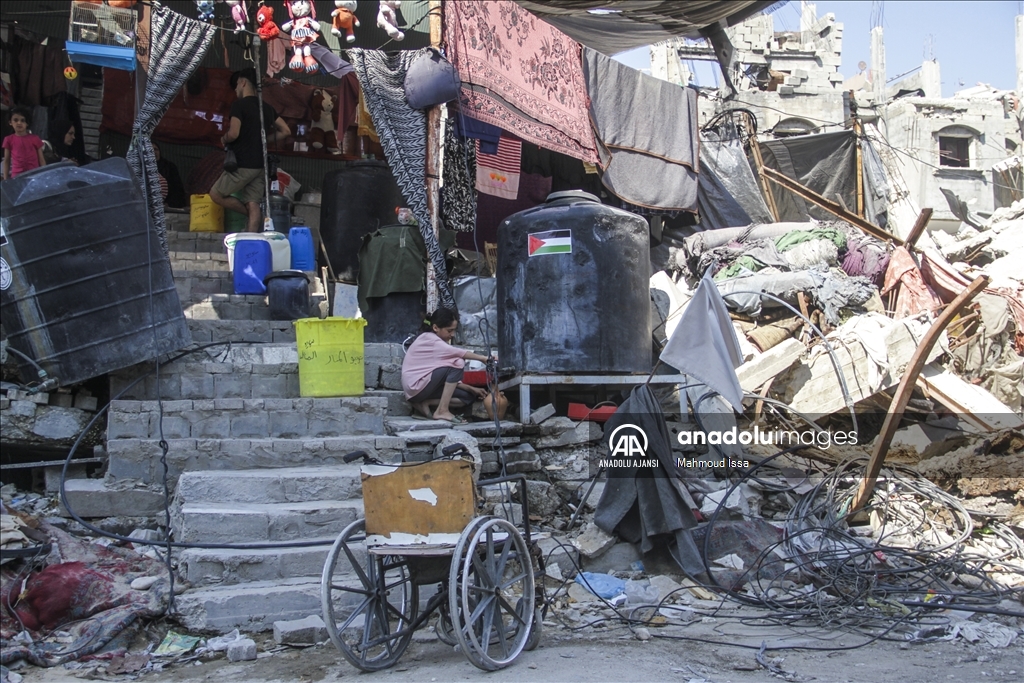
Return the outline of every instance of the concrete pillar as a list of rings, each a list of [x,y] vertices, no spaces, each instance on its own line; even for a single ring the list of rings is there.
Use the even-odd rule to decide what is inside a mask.
[[[921,86],[925,93],[925,97],[932,98],[942,98],[942,92],[940,70],[940,66],[938,60],[925,60],[922,64],[920,80]]]
[[[684,69],[678,55],[676,40],[672,39],[650,46],[651,75],[655,77],[675,84],[684,86],[689,84],[689,71]]]
[[[810,31],[817,22],[816,9],[816,5],[802,0],[801,4],[800,27],[800,32]]]
[[[871,67],[873,91],[875,96],[875,102],[880,103],[885,99],[886,77],[885,49],[883,31],[882,27],[878,26],[871,30]]]
[[[1024,97],[1024,15],[1018,15],[1015,19],[1015,35],[1016,57],[1017,76],[1016,83],[1016,89],[1018,97]]]

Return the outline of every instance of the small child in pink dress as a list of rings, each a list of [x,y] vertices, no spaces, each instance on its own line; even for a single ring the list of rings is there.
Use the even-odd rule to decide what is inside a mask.
[[[9,121],[15,133],[4,138],[2,146],[4,152],[2,170],[2,180],[12,179],[22,173],[45,165],[43,154],[44,143],[39,137],[31,133],[29,129],[31,121],[31,111],[24,107],[16,107],[11,110]]]

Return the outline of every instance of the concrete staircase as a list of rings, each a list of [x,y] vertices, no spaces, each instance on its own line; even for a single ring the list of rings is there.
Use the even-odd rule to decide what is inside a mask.
[[[215,545],[322,542],[312,547],[257,549],[185,549],[178,554],[178,572],[189,588],[176,597],[177,619],[190,629],[222,632],[237,627],[251,632],[271,629],[275,620],[299,619],[320,612],[319,577],[330,545],[343,527],[363,514],[358,463],[346,464],[341,459],[349,452],[363,449],[386,463],[425,458],[443,440],[483,441],[494,436],[494,424],[478,423],[453,432],[446,423],[413,421],[401,391],[401,345],[369,344],[364,348],[365,395],[345,398],[300,398],[295,334],[291,322],[270,321],[265,297],[233,295],[221,235],[170,231],[168,241],[175,282],[196,343],[233,342],[208,348],[162,365],[159,380],[149,374],[153,367],[146,363],[111,375],[111,401],[107,428],[109,464],[106,481],[67,482],[67,492],[73,508],[88,507],[96,516],[143,515],[162,517],[164,469],[160,440],[167,441],[167,481],[174,494],[171,510],[173,534],[177,541]],[[484,473],[497,470],[496,456],[483,446]],[[518,425],[506,425],[504,444],[517,444]]]

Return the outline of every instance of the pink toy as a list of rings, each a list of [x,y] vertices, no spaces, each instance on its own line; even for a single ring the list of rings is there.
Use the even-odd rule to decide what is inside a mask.
[[[295,0],[285,3],[289,13],[290,20],[281,26],[281,30],[290,34],[293,51],[293,56],[289,64],[290,69],[299,72],[315,73],[319,68],[319,64],[311,54],[310,45],[318,39],[319,24],[316,20],[315,8],[313,3],[307,0]]]
[[[377,26],[382,29],[388,34],[390,38],[396,41],[402,41],[406,35],[397,27],[398,22],[397,19],[396,11],[401,5],[401,0],[380,0],[377,18]]]
[[[227,4],[231,7],[231,14],[235,24],[234,34],[237,34],[246,30],[249,19],[246,0],[227,0]]]

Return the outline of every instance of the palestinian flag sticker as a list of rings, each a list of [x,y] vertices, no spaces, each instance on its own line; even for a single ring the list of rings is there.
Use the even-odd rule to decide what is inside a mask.
[[[572,253],[572,241],[570,229],[535,233],[528,235],[528,248],[530,257],[541,255],[560,254]]]

